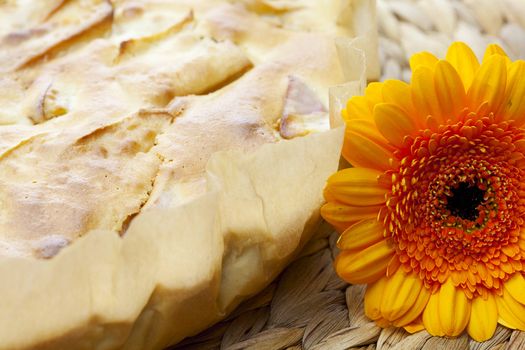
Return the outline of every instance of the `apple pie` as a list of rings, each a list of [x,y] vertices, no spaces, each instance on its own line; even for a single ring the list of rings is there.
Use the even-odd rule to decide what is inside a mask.
[[[0,349],[160,349],[196,333],[224,317],[243,300],[263,289],[282,269],[315,231],[325,178],[337,168],[343,130],[335,127],[337,111],[329,108],[329,86],[344,96],[363,83],[344,85],[347,81],[364,78],[364,60],[368,78],[378,78],[372,0],[325,1],[307,0],[200,0],[44,0],[40,1],[6,0],[0,3],[0,215]]]

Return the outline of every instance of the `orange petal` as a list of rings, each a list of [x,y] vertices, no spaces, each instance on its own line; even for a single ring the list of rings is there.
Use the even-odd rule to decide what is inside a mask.
[[[409,58],[410,67],[413,72],[420,67],[426,67],[432,69],[434,68],[434,66],[438,61],[438,59],[434,55],[429,52],[421,52],[414,54]]]
[[[467,95],[468,103],[469,107],[472,111],[476,111],[485,101],[488,102],[490,111],[497,112],[502,105],[505,96],[507,76],[507,70],[504,57],[499,55],[492,55],[483,62],[475,76],[469,89]]]
[[[333,223],[331,224],[337,233],[341,234],[352,224],[333,224]]]
[[[373,169],[363,168],[348,168],[337,172],[328,178],[326,189],[331,195],[331,197],[343,203],[358,206],[362,206],[377,205],[385,203],[385,196],[387,189],[379,184],[378,177],[383,173]]]
[[[443,124],[445,120],[443,118],[439,102],[437,98],[437,94],[435,93],[434,74],[432,70],[426,67],[420,67],[413,72],[411,84],[412,100],[421,120],[426,120],[427,116],[431,115],[436,118],[439,124]]]
[[[408,274],[402,269],[398,269],[392,276],[386,279],[386,284],[384,290],[381,307],[381,313],[383,318],[389,321],[393,321],[399,318],[412,308],[418,296],[421,289],[424,288],[421,280],[415,273]]]
[[[436,65],[434,75],[435,89],[438,101],[445,119],[446,120],[450,119],[455,122],[459,120],[460,113],[466,106],[466,93],[461,79],[456,71],[450,63],[446,61],[439,61]]]
[[[366,290],[364,298],[364,307],[365,315],[369,318],[373,320],[378,320],[382,318],[380,308],[381,303],[386,282],[386,278],[380,278],[379,280],[369,285]]]
[[[386,320],[382,318],[378,318],[380,319],[375,320],[375,322],[377,326],[382,328],[386,328],[390,327],[391,324]]]
[[[403,326],[403,327],[407,332],[412,334],[423,330],[425,329],[425,327],[422,320],[419,318],[407,325]]]
[[[375,219],[370,219],[368,220],[363,220],[350,226],[339,238],[337,243],[337,247],[342,250],[360,250],[372,245],[384,239],[385,238],[383,233],[384,229],[383,225]]]
[[[336,202],[336,199],[330,191],[327,191],[326,186],[323,191],[324,198],[326,202]]]
[[[352,206],[337,202],[328,202],[321,207],[321,214],[324,219],[331,224],[337,227],[342,227],[346,228],[357,221],[376,218],[382,206]]]
[[[388,263],[395,252],[387,240],[383,240],[370,246],[363,250],[357,252],[353,251],[342,251],[337,257],[335,263],[336,272],[341,278],[350,283],[355,284],[364,284],[371,283],[376,281],[385,274]]]
[[[516,300],[522,304],[525,304],[525,279],[521,273],[515,273],[509,280],[505,282],[504,286],[506,291]]]
[[[386,139],[394,145],[398,147],[402,147],[404,138],[409,135],[414,135],[418,129],[414,120],[402,109],[395,104],[387,103],[380,103],[375,106],[373,113],[377,128]]]
[[[471,310],[471,306],[469,301],[463,290],[455,287],[451,278],[448,278],[437,293],[439,298],[439,318],[442,330],[446,336],[457,336],[461,334],[467,325],[469,321]]]
[[[519,60],[511,64],[508,72],[507,89],[505,98],[501,110],[501,118],[505,120],[515,120],[518,126],[522,126],[525,122],[525,61]]]
[[[442,336],[445,334],[441,327],[441,323],[439,317],[439,297],[438,293],[435,293],[430,296],[426,307],[423,312],[422,319],[424,325],[427,332],[434,336]]]
[[[475,55],[471,49],[465,44],[461,42],[454,42],[449,48],[446,55],[446,60],[455,68],[459,75],[463,83],[465,90],[468,90],[470,87],[475,75],[479,68],[479,63]]]
[[[402,264],[399,260],[399,257],[395,255],[391,260],[388,265],[386,275],[387,277],[391,276],[400,268]],[[391,234],[388,232],[386,232],[384,233],[385,237],[386,237]],[[380,220],[380,216],[378,216],[378,220]]]
[[[499,317],[498,322],[506,327],[513,329],[519,329],[525,331],[525,306],[513,298],[505,289],[502,296],[495,296],[496,302],[498,309],[498,315]]]
[[[469,322],[467,328],[469,335],[476,341],[481,342],[489,339],[493,336],[497,326],[498,314],[497,304],[493,295],[489,293],[487,299],[485,300],[481,297],[473,298],[471,305],[471,313]]]
[[[375,128],[372,128],[363,121],[358,120],[354,120],[347,125],[342,153],[345,159],[350,162],[353,166],[359,167],[370,168],[385,171],[389,169],[390,165],[389,159],[393,157],[391,148]]]

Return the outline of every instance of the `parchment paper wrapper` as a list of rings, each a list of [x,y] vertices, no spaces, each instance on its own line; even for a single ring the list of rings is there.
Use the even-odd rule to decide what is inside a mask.
[[[144,211],[134,219],[123,238],[111,232],[95,231],[81,238],[51,260],[39,260],[3,258],[0,262],[0,349],[160,349],[195,334],[223,318],[243,300],[261,290],[275,278],[314,232],[319,220],[319,209],[323,201],[322,191],[327,177],[337,169],[344,131],[339,117],[341,109],[348,97],[363,90],[366,76],[377,79],[378,72],[373,1],[355,1],[354,24],[360,37],[353,40],[341,39],[337,44],[349,83],[332,89],[331,112],[332,130],[263,146],[251,154],[234,151],[214,153],[207,165],[207,193],[190,202],[173,208],[155,208]]]

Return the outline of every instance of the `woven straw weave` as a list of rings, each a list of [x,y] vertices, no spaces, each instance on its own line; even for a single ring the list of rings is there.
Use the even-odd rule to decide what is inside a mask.
[[[241,305],[229,318],[197,336],[188,339],[169,350],[219,349],[224,350],[256,349],[319,350],[366,349],[389,350],[435,349],[508,350],[525,349],[525,332],[513,331],[499,326],[494,337],[485,343],[474,342],[464,335],[454,339],[431,337],[425,330],[412,335],[401,329],[381,329],[365,317],[363,310],[364,286],[349,285],[339,279],[333,270],[332,263],[337,251],[335,244],[337,236],[327,224],[323,224],[316,235],[299,256],[281,275],[278,279],[258,295]],[[525,58],[525,0],[378,0],[377,5],[380,40],[380,57],[383,68],[382,80],[392,78],[408,81],[410,77],[407,59],[413,53],[425,50],[442,57],[451,41],[459,40],[468,43],[481,59],[487,43],[499,43],[512,59]]]

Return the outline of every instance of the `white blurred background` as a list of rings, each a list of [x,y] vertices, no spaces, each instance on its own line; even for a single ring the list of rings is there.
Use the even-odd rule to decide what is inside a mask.
[[[512,59],[525,59],[525,0],[377,0],[377,15],[380,40],[380,59],[382,63],[382,80],[392,78],[410,81],[410,71],[408,65],[407,58],[414,53],[421,51],[428,51],[443,58],[448,46],[454,41],[462,41],[468,43],[481,60],[487,44],[496,43],[503,47]]]

